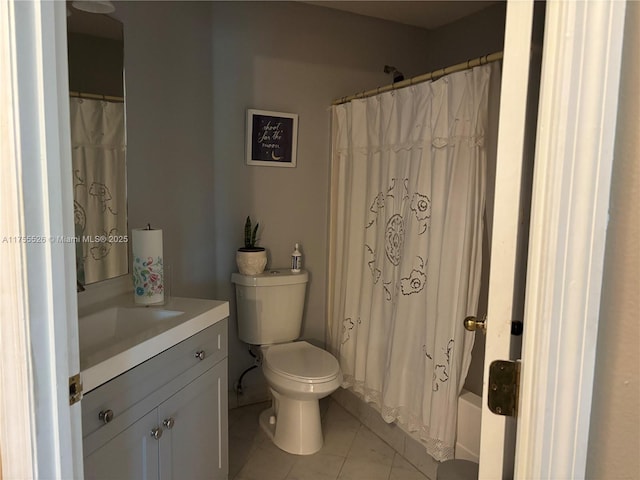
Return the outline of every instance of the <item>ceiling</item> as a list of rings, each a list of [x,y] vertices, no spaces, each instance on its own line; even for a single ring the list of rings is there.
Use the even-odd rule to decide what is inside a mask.
[[[381,19],[428,29],[433,29],[455,21],[461,18],[472,14],[499,2],[499,0],[452,0],[444,1],[440,0],[388,1],[370,1],[366,0],[348,1],[332,0],[334,1],[307,1],[303,3],[316,5]],[[108,17],[104,15],[97,15],[79,11],[71,6],[71,1],[67,1],[68,12],[72,15],[68,16],[69,30],[72,31],[110,38],[120,38],[122,34],[121,26],[114,20],[112,25],[105,25],[100,17]]]
[[[89,13],[77,9],[72,6],[71,1],[67,1],[67,30],[71,32],[88,35],[112,39],[122,41],[123,33],[123,28],[122,23],[108,15]]]
[[[436,28],[455,21],[461,18],[474,13],[499,2],[497,1],[472,0],[470,1],[456,0],[440,1],[424,0],[414,1],[309,1],[305,3],[332,8],[353,13],[387,20],[428,29]]]

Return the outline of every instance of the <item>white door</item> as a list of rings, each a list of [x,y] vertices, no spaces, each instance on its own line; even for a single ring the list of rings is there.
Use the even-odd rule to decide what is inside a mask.
[[[508,2],[503,69],[488,312],[479,479],[524,478],[584,478],[597,329],[616,114],[625,2],[547,2],[536,139],[526,273],[519,265],[522,236],[528,195],[522,177],[526,140],[533,126],[525,127],[533,1]],[[488,370],[494,360],[517,360],[520,344],[510,333],[514,312],[524,311],[524,324],[519,405],[516,419],[493,414],[487,408]]]
[[[522,321],[514,317],[523,311],[524,272],[522,258],[526,254],[528,211],[528,199],[524,198],[531,182],[530,173],[525,164],[533,160],[531,153],[525,151],[533,146],[525,127],[527,120],[527,102],[532,46],[533,0],[508,2],[506,20],[496,170],[495,193],[491,250],[489,294],[486,332],[485,367],[483,390],[482,430],[480,456],[480,478],[509,478],[513,476],[513,466],[516,428],[515,418],[492,413],[488,407],[488,373],[490,364],[496,360],[520,359],[521,337],[511,335],[512,320]]]
[[[0,137],[2,166],[0,196],[0,243],[3,272],[0,281],[2,304],[0,374],[0,453],[2,457],[2,473],[7,478],[82,478],[82,456],[80,403],[70,404],[70,377],[79,373],[75,264],[74,228],[72,198],[66,39],[66,2],[34,2],[0,2],[0,82],[3,86],[0,98]]]

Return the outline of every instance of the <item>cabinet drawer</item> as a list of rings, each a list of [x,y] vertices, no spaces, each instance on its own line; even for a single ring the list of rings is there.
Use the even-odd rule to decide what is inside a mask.
[[[179,388],[182,382],[187,383],[223,359],[227,357],[227,318],[211,326],[137,366],[86,394],[82,401],[82,422],[83,438],[102,428],[115,434],[136,420],[134,415],[126,415],[127,410],[171,382],[174,388]],[[113,414],[113,420],[106,424],[100,418],[100,412],[105,412],[110,410]]]

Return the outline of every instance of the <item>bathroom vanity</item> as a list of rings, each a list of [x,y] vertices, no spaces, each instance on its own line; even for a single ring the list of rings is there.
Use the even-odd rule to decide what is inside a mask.
[[[128,303],[130,295],[94,307],[80,314],[81,375],[85,391],[82,403],[82,423],[85,478],[133,478],[137,479],[226,478],[228,473],[227,404],[227,331],[228,303],[208,300],[174,298],[164,307],[136,307]]]

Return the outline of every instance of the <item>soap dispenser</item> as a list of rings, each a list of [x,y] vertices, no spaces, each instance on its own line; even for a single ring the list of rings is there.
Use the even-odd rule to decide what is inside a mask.
[[[300,244],[296,243],[295,248],[291,255],[291,271],[295,273],[297,273],[301,271],[302,265],[302,255],[300,251],[299,250],[299,245]]]

